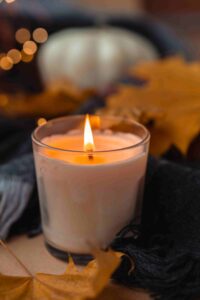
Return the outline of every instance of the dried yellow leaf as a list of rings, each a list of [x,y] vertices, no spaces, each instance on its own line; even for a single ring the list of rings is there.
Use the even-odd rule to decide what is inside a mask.
[[[120,262],[120,254],[111,251],[104,252],[100,250],[94,250],[94,255],[96,259],[88,264],[81,272],[75,265],[71,259],[70,260],[65,273],[60,275],[46,274],[39,273],[34,276],[21,277],[13,276],[6,276],[0,273],[0,299],[3,300],[66,300],[78,300],[95,299],[105,287],[109,281],[109,278],[118,266]],[[2,246],[4,245],[1,241]],[[18,261],[22,265],[23,264]]]
[[[147,80],[147,82],[143,87],[138,87],[127,85],[123,85],[119,86],[118,92],[107,100],[107,107],[100,112],[103,113],[126,116],[131,116],[136,120],[142,123],[148,127],[151,133],[151,143],[150,152],[155,155],[160,155],[169,149],[171,145],[175,145],[181,151],[185,154],[191,142],[200,133],[200,63],[187,63],[180,57],[172,58],[145,63],[138,65],[129,72],[133,75]]]

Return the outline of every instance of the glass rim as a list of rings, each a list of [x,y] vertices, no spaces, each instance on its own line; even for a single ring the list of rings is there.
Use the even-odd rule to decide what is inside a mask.
[[[108,150],[94,150],[93,154],[98,153],[108,153],[120,151],[129,150],[135,148],[136,148],[149,142],[150,138],[150,133],[148,129],[145,126],[138,122],[130,118],[127,118],[119,116],[100,116],[100,118],[105,119],[125,120],[127,122],[132,123],[132,125],[135,125],[139,127],[144,131],[145,135],[140,141],[129,146]],[[45,127],[48,124],[50,124],[56,121],[60,121],[64,120],[68,118],[85,118],[85,115],[72,115],[70,116],[65,116],[51,119],[44,124],[40,126],[36,127],[31,136],[33,143],[37,144],[39,146],[44,148],[44,147],[50,150],[73,153],[85,154],[86,152],[83,150],[64,149],[51,146],[45,143],[38,139],[36,135],[37,135],[38,131]],[[92,114],[89,116],[97,116],[99,115]]]

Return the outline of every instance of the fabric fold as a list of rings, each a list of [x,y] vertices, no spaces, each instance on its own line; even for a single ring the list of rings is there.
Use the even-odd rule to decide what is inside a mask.
[[[22,215],[26,209],[32,196],[33,191],[35,184],[35,177],[33,160],[32,155],[26,155],[22,157],[14,160],[0,167],[0,239],[6,239],[8,236],[11,228],[14,223],[19,220]]]

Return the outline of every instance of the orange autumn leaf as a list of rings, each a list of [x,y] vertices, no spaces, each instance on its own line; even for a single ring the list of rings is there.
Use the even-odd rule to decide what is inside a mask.
[[[152,134],[150,152],[155,155],[160,155],[169,149],[171,145],[175,145],[180,151],[185,154],[191,142],[200,133],[200,63],[188,63],[179,57],[170,58],[141,64],[130,70],[130,74],[148,81],[141,87],[126,85],[120,85],[117,93],[113,95],[108,99],[106,108],[100,113],[105,113],[124,116],[131,117],[147,126]]]
[[[65,273],[60,275],[46,274],[39,273],[33,276],[29,273],[27,277],[7,276],[0,273],[0,299],[3,300],[55,300],[76,300],[95,299],[105,287],[109,281],[109,278],[118,266],[120,262],[120,254],[112,251],[103,252],[103,251],[95,249],[93,252],[95,257],[95,260],[91,262],[81,271],[76,267],[71,258],[70,260]],[[9,250],[2,241],[1,243],[7,250]],[[18,261],[22,267],[24,265]],[[24,269],[28,272],[25,267]]]
[[[60,115],[74,113],[89,97],[94,95],[96,91],[88,90],[81,90],[67,83],[63,88],[59,87],[46,90],[40,93],[35,94],[31,94],[19,93],[11,94],[0,93],[0,114],[9,118],[28,117],[47,117],[58,116]]]

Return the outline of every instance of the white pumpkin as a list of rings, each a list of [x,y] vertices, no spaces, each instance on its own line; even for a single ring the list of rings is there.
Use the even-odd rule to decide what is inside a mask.
[[[41,47],[38,58],[39,60],[39,68],[44,84],[48,87],[60,82],[71,82],[77,86],[83,88],[96,88],[101,89],[120,78],[129,66],[144,60],[151,60],[157,58],[158,54],[151,42],[137,34],[126,30],[112,27],[107,27],[103,28],[68,29],[61,31],[51,36],[46,44]]]

